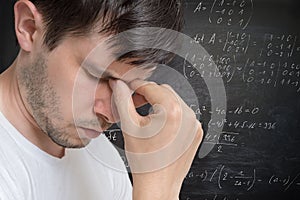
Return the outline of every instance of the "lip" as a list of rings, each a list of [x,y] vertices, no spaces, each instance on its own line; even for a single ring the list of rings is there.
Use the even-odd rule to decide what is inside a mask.
[[[92,139],[98,137],[100,135],[101,135],[102,132],[99,132],[92,129],[84,128],[81,127],[79,128],[83,130],[86,137],[90,139]]]

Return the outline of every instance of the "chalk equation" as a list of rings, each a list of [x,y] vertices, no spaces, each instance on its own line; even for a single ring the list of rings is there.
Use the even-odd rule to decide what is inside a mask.
[[[297,35],[287,34],[272,34],[266,33],[262,38],[252,37],[250,33],[241,33],[227,32],[225,35],[221,33],[201,34],[196,34],[192,42],[199,43],[205,47],[211,49],[219,49],[209,56],[205,55],[191,55],[187,53],[184,60],[182,68],[184,77],[188,79],[194,79],[198,77],[215,78],[221,77],[225,83],[229,83],[235,80],[240,82],[241,81],[245,84],[259,84],[268,87],[286,87],[293,88],[298,94],[300,91],[300,62],[299,58],[300,54],[300,47]],[[189,59],[192,63],[187,62]]]
[[[254,6],[252,0],[214,0],[212,4],[210,3],[213,1],[208,1],[202,0],[197,3],[193,11],[193,12],[198,14],[198,13],[206,15],[209,23],[211,24],[218,25],[229,26],[227,27],[237,26],[241,28],[241,29],[245,29],[247,27],[251,20],[253,14],[253,10]]]
[[[267,177],[263,174],[259,174],[257,168],[247,169],[240,169],[227,167],[226,165],[222,164],[213,169],[204,169],[201,171],[196,172],[192,170],[188,173],[185,179],[185,184],[190,185],[188,184],[193,184],[196,182],[201,182],[210,184],[214,184],[216,188],[221,191],[223,188],[228,187],[235,188],[239,191],[249,191],[255,189],[255,186],[259,187],[260,184],[272,186],[281,188],[282,192],[289,190],[293,185],[296,189],[300,189],[300,172],[296,174],[283,176],[283,175],[272,174],[271,176]]]

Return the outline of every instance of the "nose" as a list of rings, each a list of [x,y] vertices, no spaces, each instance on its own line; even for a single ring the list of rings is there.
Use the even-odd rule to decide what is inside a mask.
[[[116,109],[112,101],[112,91],[108,83],[108,81],[102,81],[100,80],[97,87],[95,95],[94,110],[94,111],[98,117],[100,117],[108,123],[116,123],[118,120],[118,116],[116,112]]]

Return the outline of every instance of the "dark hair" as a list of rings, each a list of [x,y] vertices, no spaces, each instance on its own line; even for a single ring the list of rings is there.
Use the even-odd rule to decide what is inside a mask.
[[[54,49],[65,36],[84,36],[92,30],[96,30],[103,35],[114,35],[133,28],[152,27],[158,27],[180,31],[182,27],[183,23],[181,0],[31,0],[42,15],[46,30],[44,38],[44,44],[48,47],[50,51]],[[130,58],[140,58],[139,61],[135,61],[131,64],[140,64],[150,62],[163,62],[170,57],[170,53],[155,49],[148,49],[143,51],[133,51],[119,57],[119,60]]]

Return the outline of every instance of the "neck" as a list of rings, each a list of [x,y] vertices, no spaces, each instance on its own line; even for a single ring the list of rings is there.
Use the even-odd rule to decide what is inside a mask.
[[[7,70],[0,75],[0,109],[3,114],[18,131],[27,139],[42,150],[53,156],[60,158],[64,156],[64,148],[58,145],[51,140],[46,133],[45,133],[40,129],[29,110],[30,110],[28,105],[26,105],[26,100],[22,96],[17,78],[17,74],[16,70],[18,66],[17,59]]]

